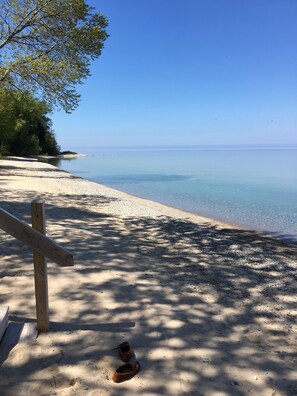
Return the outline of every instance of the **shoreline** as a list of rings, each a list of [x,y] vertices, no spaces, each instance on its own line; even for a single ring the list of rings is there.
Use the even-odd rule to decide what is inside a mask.
[[[223,228],[227,228],[241,231],[245,231],[255,235],[255,237],[266,238],[280,242],[286,245],[297,246],[297,241],[292,241],[284,239],[281,237],[273,236],[268,232],[267,234],[249,228],[226,222],[216,218],[206,216],[200,213],[193,212],[175,207],[165,203],[151,199],[140,197],[127,192],[116,189],[97,182],[74,174],[49,163],[47,164],[55,168],[57,171],[66,173],[72,177],[86,181],[107,189],[117,194],[120,193],[128,199],[134,200],[140,203],[149,206],[155,205],[156,209],[170,213],[168,215],[178,216],[184,219],[193,221],[195,223],[199,224],[200,222],[213,224]],[[61,158],[61,159],[85,157],[88,154],[73,154],[53,157],[47,156],[38,156],[37,161],[40,159],[48,159]],[[15,159],[18,157],[10,157]],[[30,158],[26,159],[30,161]],[[45,163],[40,161],[38,162]]]
[[[0,355],[0,388],[3,396],[28,394],[68,396],[82,396],[113,395],[132,396],[180,396],[197,395],[197,391],[206,396],[222,394],[294,396],[297,385],[297,348],[296,344],[297,324],[297,248],[281,241],[125,193],[73,175],[46,163],[24,159],[0,160],[1,207],[30,224],[30,203],[35,198],[45,199],[47,235],[74,254],[74,267],[64,268],[48,263],[50,322],[50,333],[38,335],[37,340],[29,344],[19,343],[6,355]],[[0,230],[1,264],[0,268],[1,306],[10,306],[10,320],[18,322],[35,322],[35,311],[32,251]],[[111,380],[113,373],[122,363],[113,349],[125,340],[131,344],[142,369],[134,378],[121,384],[116,384]]]
[[[114,194],[114,195],[118,195],[137,202],[138,203],[159,210],[163,211],[169,214],[171,211],[176,216],[180,216],[181,218],[190,219],[196,223],[200,222],[213,224],[222,227],[226,227],[231,229],[235,229],[249,231],[242,228],[232,224],[209,217],[196,213],[182,209],[151,199],[144,198],[119,190],[105,185],[89,179],[79,176],[53,165],[46,162],[38,161],[38,158],[51,159],[54,158],[62,158],[58,157],[40,156],[37,158],[9,157],[3,159],[9,161],[24,161],[28,162],[33,161],[36,163],[44,164],[54,169],[59,172],[69,175],[70,178],[79,179],[85,182],[93,184],[98,187]],[[88,156],[83,154],[79,154],[74,157],[81,156]],[[258,236],[258,233],[251,230],[250,232],[254,233]]]
[[[187,214],[193,218],[193,217],[197,216],[197,221],[206,221],[217,224],[224,227],[241,230],[249,232],[259,236],[272,239],[288,245],[297,246],[297,240],[295,235],[288,234],[284,234],[280,232],[272,231],[265,231],[255,230],[250,228],[246,225],[239,225],[228,222],[215,217],[208,216],[198,212],[192,212],[192,211],[176,207],[166,203],[155,200],[152,198],[148,198],[142,197],[111,187],[107,186],[96,181],[79,176],[65,170],[64,170],[57,166],[50,164],[56,168],[60,171],[65,172],[71,175],[88,181],[118,192],[125,194],[133,199],[138,199],[153,203],[158,204],[173,210],[178,211],[182,213]],[[87,154],[82,154],[78,156],[87,156]]]

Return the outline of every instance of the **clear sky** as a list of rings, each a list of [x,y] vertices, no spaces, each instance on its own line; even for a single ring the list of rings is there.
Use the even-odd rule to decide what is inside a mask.
[[[88,0],[90,4],[107,16],[109,23],[108,31],[110,35],[100,58],[92,64],[91,75],[79,89],[82,97],[79,108],[69,115],[61,111],[53,113],[53,119],[56,136],[63,149],[90,147],[123,146],[225,146],[266,145],[297,146],[297,0]]]

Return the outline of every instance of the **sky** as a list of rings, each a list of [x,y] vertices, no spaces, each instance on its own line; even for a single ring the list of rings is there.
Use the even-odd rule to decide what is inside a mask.
[[[297,147],[297,0],[88,0],[89,4],[109,19],[109,35],[101,56],[91,64],[91,75],[78,89],[82,99],[79,106],[71,115],[57,110],[52,116],[55,134],[63,150],[85,148],[147,146],[274,146]]]

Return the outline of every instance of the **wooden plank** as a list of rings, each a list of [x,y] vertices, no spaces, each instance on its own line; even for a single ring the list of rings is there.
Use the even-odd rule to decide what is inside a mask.
[[[5,307],[0,307],[0,343],[8,324],[8,315],[9,307],[7,306],[3,306]]]
[[[35,292],[36,304],[37,326],[37,330],[40,332],[48,332],[49,322],[48,294],[47,266],[45,256],[36,251],[33,251],[34,265]],[[45,234],[46,230],[45,223],[45,204],[43,200],[36,200],[31,203],[32,225],[33,228],[42,233]]]
[[[36,323],[30,322],[31,323],[9,322],[5,334],[1,343],[1,354],[8,350],[8,352],[16,345],[21,342],[31,342],[36,340],[38,333],[36,329]]]
[[[35,323],[24,323],[22,330],[20,335],[19,342],[28,342],[35,341],[38,335],[38,332]]]
[[[12,236],[21,241],[39,253],[42,254],[61,266],[73,266],[73,257],[71,253],[57,244],[49,238],[44,235],[9,213],[3,209],[0,208],[0,228]]]

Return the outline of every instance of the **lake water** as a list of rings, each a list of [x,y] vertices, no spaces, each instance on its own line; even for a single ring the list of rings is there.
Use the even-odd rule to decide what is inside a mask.
[[[137,196],[149,199],[192,212],[240,226],[246,229],[253,230],[277,237],[292,243],[297,243],[297,149],[210,149],[117,149],[83,150],[76,150],[89,156],[72,160],[61,160],[58,166],[64,170],[88,179]]]

